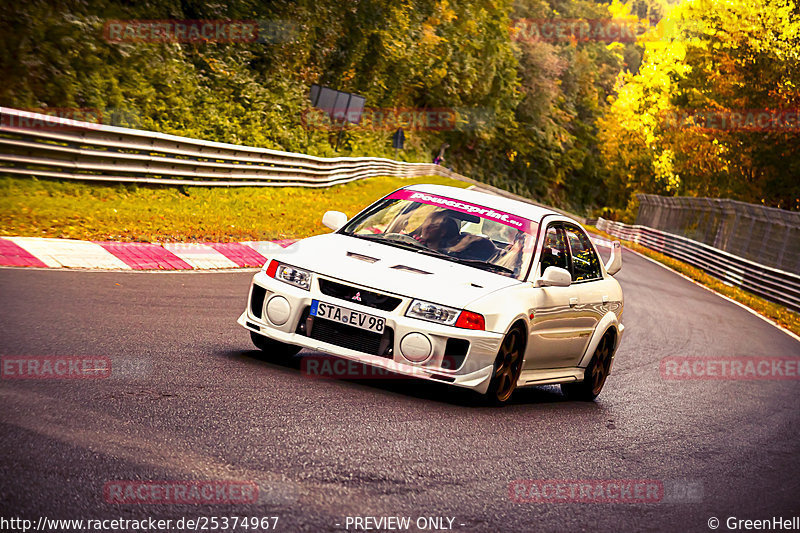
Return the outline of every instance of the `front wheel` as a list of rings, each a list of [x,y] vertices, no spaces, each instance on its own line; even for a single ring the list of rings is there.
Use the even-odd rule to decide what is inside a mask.
[[[613,354],[614,342],[611,335],[606,335],[601,340],[591,360],[584,373],[584,380],[579,383],[565,383],[560,385],[562,391],[570,400],[592,401],[599,395],[604,385],[610,370],[611,359]]]
[[[514,391],[521,372],[524,352],[524,334],[521,328],[515,327],[506,335],[501,344],[494,366],[491,381],[485,397],[489,402],[496,405],[503,405],[509,401]]]
[[[290,357],[297,354],[301,349],[301,347],[280,342],[251,331],[250,334],[252,342],[255,346],[269,355],[280,357]]]

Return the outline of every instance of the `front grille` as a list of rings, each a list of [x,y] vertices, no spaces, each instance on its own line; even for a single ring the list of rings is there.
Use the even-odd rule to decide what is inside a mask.
[[[385,328],[383,334],[374,333],[347,325],[319,318],[312,318],[310,333],[310,338],[368,354],[392,358],[393,336],[393,329]]]
[[[266,294],[266,289],[256,284],[253,284],[252,289],[250,303],[251,314],[257,318],[261,318],[264,301]]]
[[[392,311],[398,307],[403,301],[399,298],[385,295],[324,279],[319,279],[319,284],[321,292],[325,295],[350,302],[356,302],[362,305],[386,311]]]

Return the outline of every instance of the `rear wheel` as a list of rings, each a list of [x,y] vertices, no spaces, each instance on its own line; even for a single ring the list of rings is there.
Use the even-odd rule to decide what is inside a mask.
[[[584,401],[592,401],[600,394],[609,373],[614,344],[612,335],[605,335],[601,340],[590,362],[585,371],[584,380],[579,383],[565,383],[560,386],[563,393],[570,399]]]
[[[301,349],[301,347],[280,342],[251,331],[250,334],[253,344],[258,348],[266,353],[266,354],[278,357],[289,357],[298,353]]]
[[[520,327],[515,327],[506,335],[501,344],[494,366],[491,381],[486,394],[487,399],[491,404],[502,405],[509,401],[514,391],[521,372],[524,352],[524,333]]]

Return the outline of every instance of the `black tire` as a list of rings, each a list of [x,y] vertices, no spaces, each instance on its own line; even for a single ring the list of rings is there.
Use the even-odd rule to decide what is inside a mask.
[[[563,394],[570,400],[587,401],[593,401],[600,393],[608,376],[614,348],[614,340],[612,335],[606,334],[601,340],[589,364],[585,370],[583,381],[578,383],[565,383],[560,385]]]
[[[290,357],[296,355],[302,348],[298,346],[288,344],[277,341],[251,331],[250,334],[253,344],[268,355],[279,357]]]
[[[525,340],[524,330],[518,326],[511,329],[502,342],[494,364],[492,376],[489,387],[486,393],[486,400],[492,405],[504,405],[509,401],[514,391],[521,372],[524,355]]]

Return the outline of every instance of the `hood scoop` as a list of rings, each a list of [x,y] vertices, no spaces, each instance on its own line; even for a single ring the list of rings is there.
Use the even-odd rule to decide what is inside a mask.
[[[374,263],[378,261],[380,259],[353,252],[348,251],[346,255],[349,257],[370,263]]]
[[[404,271],[417,274],[429,275],[433,273],[411,267],[403,265],[395,265],[390,268],[397,270]]]

